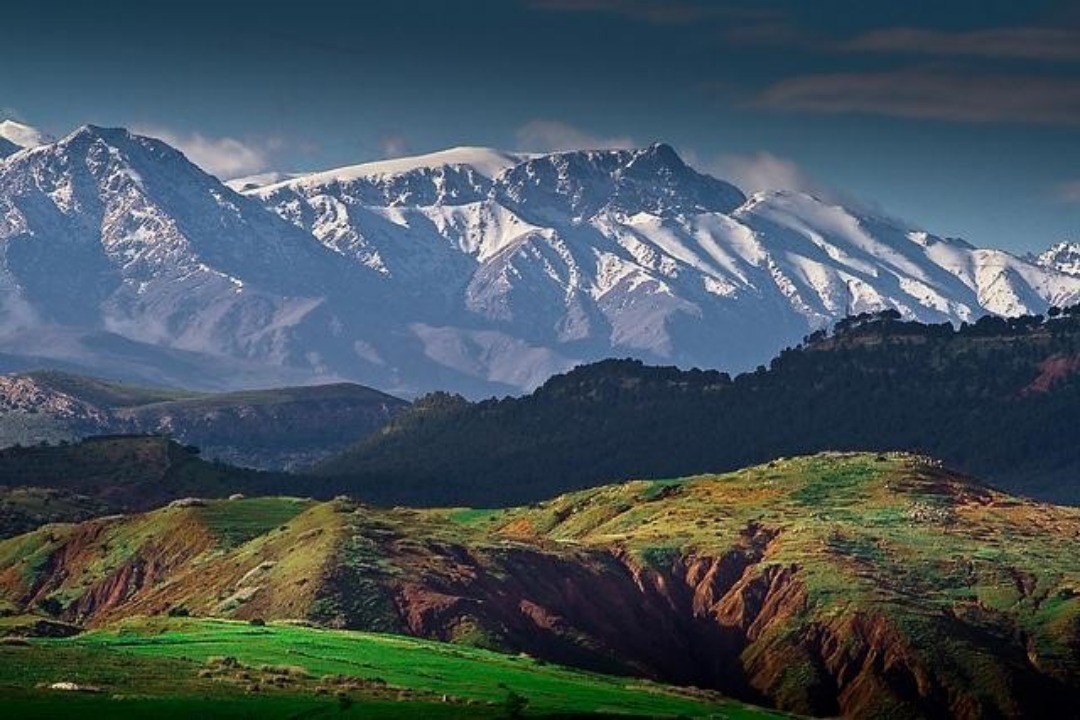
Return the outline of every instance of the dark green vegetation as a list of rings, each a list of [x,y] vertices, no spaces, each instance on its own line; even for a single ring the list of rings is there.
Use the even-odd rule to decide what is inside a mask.
[[[961,329],[901,322],[892,314],[842,320],[831,337],[819,332],[800,348],[783,352],[769,367],[731,379],[724,373],[645,366],[635,361],[605,361],[553,378],[530,396],[473,403],[445,394],[431,395],[344,455],[322,464],[317,470],[366,500],[388,504],[497,506],[536,500],[557,493],[635,477],[664,477],[729,470],[777,457],[829,450],[904,450],[928,453],[1000,487],[1056,502],[1080,502],[1080,324],[1080,315],[1072,312],[1047,320],[1037,317],[1008,320],[988,317]]]
[[[71,444],[0,449],[0,538],[35,528],[46,522],[69,522],[112,513],[145,510],[185,496],[226,497],[238,492],[279,493],[294,490],[305,483],[293,476],[242,469],[201,459],[196,449],[156,436],[102,436]]]
[[[692,693],[643,681],[614,678],[574,670],[520,657],[396,636],[321,630],[284,624],[253,626],[248,623],[205,620],[139,618],[65,640],[37,640],[25,645],[0,645],[0,693],[6,711],[17,717],[59,717],[82,711],[108,717],[196,717],[435,717],[440,718],[512,717],[518,707],[533,717],[567,714],[619,713],[646,717],[711,716],[716,712],[732,720],[777,717],[703,692]],[[71,682],[95,692],[51,690],[54,683]]]
[[[280,469],[304,466],[339,451],[369,434],[409,405],[404,401],[360,385],[343,384],[206,394],[155,388],[144,388],[58,372],[35,372],[0,377],[0,447],[69,441],[90,435],[160,433],[200,447],[206,456],[249,467]]]
[[[6,488],[0,487],[0,538],[7,537],[31,531],[44,524],[58,522],[76,522],[106,515],[116,510],[115,506],[107,500],[70,491],[38,487],[22,487]]]
[[[567,494],[533,506],[491,511],[378,509],[341,498],[328,502],[275,498],[181,502],[150,513],[54,526],[0,542],[0,600],[15,619],[27,613],[102,630],[78,639],[47,642],[49,650],[116,642],[107,649],[205,664],[208,655],[234,655],[243,666],[302,665],[310,675],[335,674],[342,656],[324,648],[307,657],[299,639],[284,644],[300,651],[287,659],[264,654],[257,641],[169,645],[170,632],[235,632],[243,627],[207,625],[193,618],[225,617],[256,622],[298,620],[334,627],[406,634],[466,647],[482,647],[596,671],[711,688],[749,702],[807,714],[873,717],[1036,717],[1080,699],[1080,557],[1073,551],[1080,534],[1080,509],[1039,504],[987,489],[918,455],[826,454],[778,461],[725,475],[633,482]],[[160,644],[148,629],[133,630],[135,645],[125,645],[124,621],[144,615],[172,617]],[[358,667],[359,676],[397,682],[381,667]],[[445,669],[418,685],[429,690],[453,675]],[[543,692],[504,683],[534,702]],[[411,672],[430,660],[428,651],[416,654]],[[527,659],[504,662],[534,669],[547,667]],[[452,694],[482,700],[459,685]],[[214,665],[207,676],[229,675]],[[434,646],[454,658],[454,647]]]
[[[537,500],[557,493],[637,477],[667,477],[732,469],[782,456],[829,450],[881,449],[926,452],[1007,490],[1057,502],[1080,503],[1080,455],[1073,451],[1080,439],[1080,315],[1073,313],[1049,320],[985,318],[961,329],[901,322],[889,315],[842,320],[831,337],[819,332],[798,349],[783,352],[769,367],[732,379],[720,372],[648,367],[633,361],[605,361],[554,378],[530,396],[473,403],[440,392],[426,397],[344,454],[322,463],[312,476],[230,479],[234,491],[284,493],[327,498],[343,492],[380,504],[502,506]],[[112,408],[110,418],[127,418],[127,429],[186,428],[175,433],[251,465],[260,462],[225,450],[241,448],[276,465],[340,446],[376,426],[318,409],[339,402],[318,396],[358,393],[359,408],[367,408],[366,389],[349,386],[179,397],[55,373],[9,377],[5,403],[41,409],[51,403],[49,413],[10,410],[0,421],[0,429],[17,419],[59,417],[72,397]],[[65,448],[0,453],[0,485],[60,488],[101,498],[73,469],[97,460],[78,457],[69,463]],[[189,495],[221,496],[228,483],[211,481],[206,485],[161,482],[152,503]],[[115,454],[116,468],[89,474],[145,472]],[[26,523],[6,522],[8,528],[25,528]]]

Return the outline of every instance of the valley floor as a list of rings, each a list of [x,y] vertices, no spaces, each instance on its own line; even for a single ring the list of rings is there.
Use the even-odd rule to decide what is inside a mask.
[[[305,717],[417,717],[448,718],[603,715],[654,717],[722,717],[732,719],[777,718],[781,715],[732,702],[705,691],[682,690],[645,681],[583,672],[534,659],[398,636],[318,629],[285,623],[258,625],[237,621],[173,618],[133,618],[113,626],[65,639],[8,640],[0,645],[0,698],[9,717],[29,718],[84,717]]]

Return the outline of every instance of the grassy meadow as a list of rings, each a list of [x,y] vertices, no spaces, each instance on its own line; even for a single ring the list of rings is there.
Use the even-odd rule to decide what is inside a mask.
[[[727,701],[712,693],[675,689],[644,681],[577,671],[529,658],[391,635],[325,630],[286,623],[259,625],[235,621],[181,618],[135,618],[68,639],[38,639],[0,644],[0,691],[5,709],[16,717],[76,717],[81,713],[113,717],[192,717],[200,714],[221,717],[467,717],[548,716],[589,714],[652,717],[714,717],[735,720],[781,716]],[[83,691],[56,690],[49,687],[60,682],[76,683]]]

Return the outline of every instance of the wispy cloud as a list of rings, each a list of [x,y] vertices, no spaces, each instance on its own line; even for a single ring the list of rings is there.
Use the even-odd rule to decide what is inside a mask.
[[[516,134],[518,148],[525,151],[555,152],[585,149],[624,149],[633,147],[637,144],[629,136],[598,136],[561,121],[536,119],[519,128]]]
[[[853,51],[882,52],[937,56],[963,56],[1004,59],[1019,59],[1057,61],[1080,61],[1080,33],[1074,30],[1039,27],[994,28],[963,32],[952,32],[910,27],[898,27],[871,31],[844,44],[842,48]]]
[[[411,151],[411,147],[406,137],[401,134],[390,134],[380,138],[379,142],[380,150],[385,158],[393,158],[407,156]]]
[[[226,180],[261,172],[269,169],[274,154],[280,150],[282,145],[280,140],[273,139],[255,142],[243,141],[229,137],[208,137],[199,133],[182,133],[159,127],[138,127],[135,131],[140,134],[158,138],[182,151],[191,161],[209,173]]]
[[[746,192],[751,193],[766,190],[788,190],[818,194],[824,187],[815,181],[794,161],[762,151],[752,154],[743,155],[731,154],[721,156],[706,168],[710,173],[729,180]]]
[[[1055,189],[1054,197],[1058,202],[1068,204],[1080,204],[1080,179],[1059,184]]]
[[[536,10],[552,12],[602,14],[651,25],[678,27],[692,25],[709,24],[713,33],[725,42],[747,46],[788,46],[813,44],[814,40],[807,32],[793,23],[791,18],[779,8],[769,8],[722,0],[529,0],[529,6]]]
[[[659,25],[686,25],[712,19],[754,19],[773,18],[777,13],[766,9],[741,7],[712,0],[530,0],[529,5],[534,9],[559,12],[600,13],[622,16],[628,19]]]
[[[695,151],[683,149],[682,153],[687,162],[698,170],[733,183],[747,194],[765,191],[793,191],[812,195],[826,202],[845,206],[850,209],[868,212],[884,217],[889,215],[878,203],[832,186],[813,175],[795,161],[764,150],[747,154],[724,154],[713,160],[703,160]]]
[[[1080,80],[1040,75],[977,74],[920,69],[872,73],[843,73],[800,76],[784,80],[769,88],[751,103],[758,107],[829,114],[865,113],[907,118],[928,119],[962,122],[1003,122],[1052,125],[1080,125]]]

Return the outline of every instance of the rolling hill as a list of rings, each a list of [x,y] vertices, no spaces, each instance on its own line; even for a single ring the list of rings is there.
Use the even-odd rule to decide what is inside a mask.
[[[220,393],[203,393],[137,386],[54,371],[40,371],[0,377],[0,447],[67,441],[100,434],[162,434],[199,447],[205,457],[246,467],[280,470],[308,465],[342,450],[366,436],[407,407],[407,402],[366,387],[346,383]]]
[[[144,514],[45,527],[0,543],[0,594],[9,614],[37,613],[105,631],[137,615],[208,616],[251,620],[302,619],[322,626],[397,633],[530,655],[551,662],[714,689],[744,700],[807,714],[906,717],[1031,717],[1079,699],[1080,659],[1074,639],[1080,627],[1080,564],[1071,548],[1080,533],[1080,510],[1040,504],[994,491],[918,455],[825,454],[777,461],[725,475],[633,482],[563,495],[531,506],[498,510],[375,508],[342,498],[327,502],[283,498],[189,501]]]
[[[1080,314],[1074,307],[1053,317],[987,318],[960,327],[903,322],[894,314],[863,315],[841,321],[832,334],[815,333],[800,347],[783,352],[768,365],[733,379],[720,372],[646,366],[637,361],[604,361],[555,377],[529,396],[474,402],[440,392],[418,400],[412,409],[346,453],[315,468],[361,498],[380,503],[496,506],[534,501],[557,493],[635,477],[666,477],[728,470],[778,457],[827,450],[910,450],[928,453],[1002,488],[1055,502],[1080,503],[1080,458],[1075,451],[1080,439]]]

